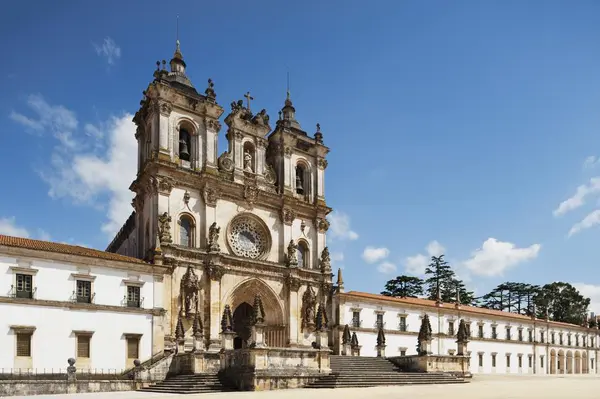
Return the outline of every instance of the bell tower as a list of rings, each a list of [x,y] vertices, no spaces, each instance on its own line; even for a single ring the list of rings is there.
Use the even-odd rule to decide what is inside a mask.
[[[171,190],[194,174],[217,169],[217,136],[221,126],[218,120],[224,111],[216,102],[216,95],[213,81],[208,78],[208,85],[204,94],[198,93],[186,71],[186,67],[179,40],[177,40],[174,54],[169,63],[170,70],[166,70],[166,60],[156,62],[157,68],[153,75],[154,79],[144,92],[140,107],[133,120],[137,126],[136,137],[138,144],[138,171],[136,179],[130,188],[136,195],[133,201],[136,217],[138,250],[135,256],[144,259],[150,259],[157,245],[156,240],[161,234],[166,237],[168,233],[159,231],[159,216],[168,211]],[[190,235],[189,240],[197,240],[197,235]]]

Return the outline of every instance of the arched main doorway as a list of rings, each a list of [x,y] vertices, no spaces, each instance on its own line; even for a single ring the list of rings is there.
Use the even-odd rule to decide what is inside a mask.
[[[556,352],[553,348],[550,353],[550,367],[549,373],[552,374],[556,374],[557,370],[556,361],[557,363]]]
[[[233,287],[225,298],[224,303],[230,304],[233,314],[233,322],[236,335],[234,339],[234,348],[245,348],[250,337],[250,331],[255,296],[259,295],[262,301],[265,314],[265,343],[271,347],[285,347],[287,342],[286,325],[284,317],[283,302],[268,284],[261,280],[256,278],[250,278]]]
[[[234,339],[234,349],[243,349],[247,347],[251,332],[251,326],[253,311],[253,307],[245,301],[236,307],[233,313],[233,325],[236,335]]]

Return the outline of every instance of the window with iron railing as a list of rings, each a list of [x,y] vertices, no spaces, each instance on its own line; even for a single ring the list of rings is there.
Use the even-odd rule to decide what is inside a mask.
[[[498,338],[497,335],[497,330],[495,326],[492,326],[492,339],[496,339]]]
[[[530,330],[528,332],[528,340],[529,342],[533,342],[533,332],[534,331]]]
[[[572,342],[571,337],[571,335],[568,335],[567,338],[567,345],[570,346],[571,346]]]
[[[510,328],[506,328],[506,340],[511,340],[511,330]]]
[[[483,325],[479,325],[478,328],[478,338],[479,338],[483,339],[484,337],[484,327]]]
[[[561,334],[563,333],[559,334],[559,344],[562,345],[563,345],[563,334]]]
[[[545,335],[544,331],[541,331],[540,334],[540,341],[541,343],[545,343]]]
[[[551,335],[551,343],[554,344],[555,344],[556,340],[555,342],[555,337],[556,337],[554,332],[552,332]]]
[[[91,287],[92,285],[91,281],[83,280],[77,280],[76,284],[75,301],[78,303],[92,303],[92,297],[93,299],[92,291]]]
[[[523,341],[523,331],[519,329],[518,332],[518,341]]]
[[[407,327],[406,318],[405,316],[401,316],[399,320],[399,330],[405,332],[407,331]]]
[[[141,307],[141,303],[140,288],[139,286],[127,286],[127,297],[126,299],[127,307],[133,307],[137,308]]]
[[[352,326],[355,328],[360,328],[361,326],[360,313],[359,311],[355,311],[353,312],[352,321]]]
[[[16,298],[20,298],[33,299],[33,295],[35,291],[32,284],[33,280],[33,276],[25,274],[16,274],[16,285],[14,286],[14,290],[13,294]]]
[[[448,335],[453,336],[454,336],[455,332],[454,331],[454,323],[453,321],[449,321],[448,324]]]
[[[379,329],[383,329],[385,326],[385,324],[383,318],[384,315],[382,314],[378,314],[377,313],[376,318],[375,328]]]

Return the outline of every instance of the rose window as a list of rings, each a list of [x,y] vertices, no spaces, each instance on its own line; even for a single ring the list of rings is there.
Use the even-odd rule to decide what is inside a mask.
[[[260,222],[249,217],[241,217],[235,219],[231,224],[227,235],[228,241],[233,253],[238,256],[255,259],[260,257],[268,250],[268,234]]]

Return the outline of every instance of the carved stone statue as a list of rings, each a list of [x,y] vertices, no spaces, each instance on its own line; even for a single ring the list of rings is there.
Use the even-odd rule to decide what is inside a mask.
[[[287,260],[288,266],[293,267],[294,267],[298,266],[298,262],[297,251],[298,245],[294,242],[293,238],[288,245],[287,250]]]
[[[264,175],[265,179],[268,184],[275,184],[277,179],[277,177],[274,169],[271,165],[267,165],[265,169]]]
[[[314,327],[316,319],[315,313],[316,303],[316,296],[314,291],[310,285],[308,285],[306,290],[303,295],[302,300],[302,328],[308,328],[310,329]]]
[[[218,243],[219,236],[220,232],[220,227],[218,227],[216,222],[215,222],[209,227],[208,244],[208,248],[209,252],[218,252],[220,251],[220,247]]]
[[[231,108],[232,112],[235,112],[244,109],[243,102],[243,100],[240,100],[236,102],[235,101],[231,102]]]
[[[171,243],[172,241],[170,230],[171,218],[167,212],[165,212],[158,217],[159,227],[159,232],[160,242]]]
[[[269,117],[266,113],[266,111],[267,110],[263,109],[253,118],[253,122],[259,125],[268,125],[269,121]]]
[[[330,254],[327,246],[322,250],[320,262],[321,271],[324,273],[330,272],[331,270],[331,261]]]
[[[199,280],[192,266],[188,266],[187,270],[182,278],[180,288],[180,295],[182,299],[182,305],[181,307],[184,312],[186,317],[190,317],[195,314],[198,308],[198,292],[200,288]]]
[[[252,156],[248,150],[247,149],[244,153],[244,161],[243,168],[244,166],[244,171],[253,173],[252,164]]]

